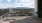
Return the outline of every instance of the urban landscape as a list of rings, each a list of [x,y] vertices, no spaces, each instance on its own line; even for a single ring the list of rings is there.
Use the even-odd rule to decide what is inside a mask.
[[[1,13],[0,14],[1,15],[0,18],[0,23],[34,23],[38,21],[37,16],[36,14],[35,16],[34,8],[27,8],[23,7],[19,7],[17,8],[13,8],[1,9],[0,10]]]
[[[42,11],[39,12],[39,16],[38,13],[37,7],[38,8],[37,4],[37,0],[0,0],[0,23],[42,23],[42,18],[39,17],[42,17],[42,12],[41,14]]]

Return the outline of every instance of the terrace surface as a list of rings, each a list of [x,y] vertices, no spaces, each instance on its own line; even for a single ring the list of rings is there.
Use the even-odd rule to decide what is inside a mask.
[[[30,19],[30,16],[15,16],[15,17],[6,17],[0,20],[0,23],[42,23],[42,18],[32,17],[32,19]],[[5,20],[5,19],[8,19],[8,20]],[[3,21],[4,20],[4,21]]]
[[[34,17],[31,19],[27,18],[22,20],[14,21],[9,22],[11,23],[42,23],[42,18],[34,18]]]

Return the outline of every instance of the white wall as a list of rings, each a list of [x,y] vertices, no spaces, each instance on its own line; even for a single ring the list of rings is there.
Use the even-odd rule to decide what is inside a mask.
[[[39,10],[36,9],[38,9],[37,4],[37,0],[35,0],[34,4],[35,2],[35,8],[34,13],[36,17],[39,16],[35,13]]]
[[[35,11],[37,11],[37,0],[35,0],[34,4],[35,2]]]

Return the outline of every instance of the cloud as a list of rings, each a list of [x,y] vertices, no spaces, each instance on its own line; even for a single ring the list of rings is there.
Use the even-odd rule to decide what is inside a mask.
[[[34,0],[16,0],[16,2],[22,2],[20,3],[28,2],[32,2]]]
[[[16,4],[15,3],[15,7],[31,7],[31,4],[29,3],[23,3],[19,4],[20,3]],[[28,4],[29,4],[29,5],[28,6]],[[32,7],[33,7],[33,6],[32,5]]]
[[[11,2],[11,0],[6,0],[9,2]]]
[[[17,0],[15,7],[29,7],[34,8],[34,0]],[[18,4],[18,2],[19,2],[19,3]]]
[[[33,1],[29,0],[18,0],[14,1],[16,2],[15,4],[4,4],[0,3],[0,8],[4,8],[15,7],[29,7],[34,8],[34,1],[32,0]],[[11,2],[11,0],[7,0],[7,2]],[[17,2],[25,2],[24,3],[18,3]],[[30,3],[25,3],[26,2],[28,2]]]
[[[2,9],[12,7],[15,5],[13,4],[0,4],[0,8]]]

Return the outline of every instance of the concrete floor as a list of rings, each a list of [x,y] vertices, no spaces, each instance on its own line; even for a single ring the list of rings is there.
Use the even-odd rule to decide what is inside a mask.
[[[33,19],[26,18],[26,19],[16,21],[12,21],[9,23],[42,23],[42,18],[34,18],[33,16]]]
[[[4,18],[0,20],[0,23],[8,23],[12,21],[22,20],[23,19],[31,17],[29,16],[15,16],[13,17],[4,17]]]
[[[1,21],[0,19],[0,23],[42,23],[42,18],[32,17],[32,19],[28,18],[28,15],[27,17],[26,15],[27,18],[21,20],[17,18],[24,18],[25,16],[23,17],[17,17],[15,18],[19,20],[13,21],[6,21],[8,22],[5,21],[1,22],[2,20]]]

